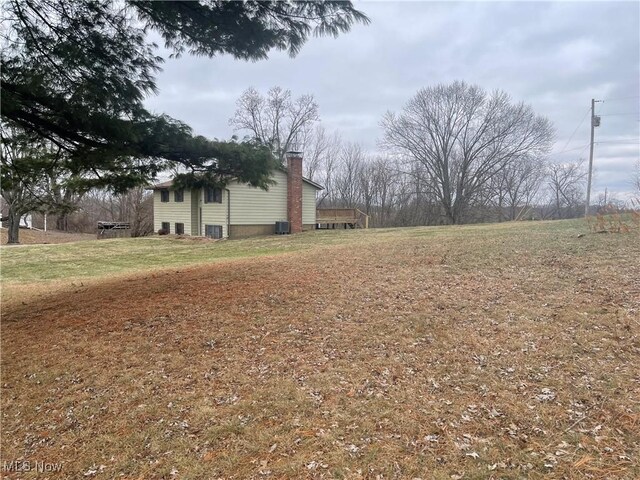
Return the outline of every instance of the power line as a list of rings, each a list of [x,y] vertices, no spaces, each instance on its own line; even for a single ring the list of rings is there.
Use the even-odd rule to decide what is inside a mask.
[[[609,101],[624,100],[629,99],[633,99],[640,98],[640,94],[639,96],[634,96],[622,97],[612,98],[601,100],[604,102]]]
[[[587,144],[582,146],[569,149],[566,149],[556,153],[553,154],[555,155],[559,155],[563,153],[577,150],[582,149],[586,149],[591,144]]]
[[[583,123],[591,109],[590,107],[585,113],[583,117],[580,122],[571,135],[564,146],[562,152],[559,153],[561,153],[564,151],[569,144],[575,134]]]
[[[587,144],[582,147],[578,147],[573,149],[566,150],[562,152],[557,152],[559,153],[554,155],[556,155],[567,152],[569,152],[577,150],[581,150],[575,157],[579,158],[590,146],[590,144]]]
[[[640,112],[622,112],[618,113],[602,114],[599,114],[599,116],[623,116],[628,115],[628,116],[632,115],[637,116],[635,115],[640,115]]]
[[[584,146],[582,150],[577,156],[580,157],[581,154],[582,156],[582,153],[591,145],[589,144],[588,144]]]

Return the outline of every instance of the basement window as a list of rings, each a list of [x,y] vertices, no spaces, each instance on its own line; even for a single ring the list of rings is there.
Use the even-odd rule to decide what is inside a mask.
[[[161,189],[160,192],[161,202],[165,203],[169,202],[169,190],[167,189]]]
[[[205,236],[216,239],[221,239],[223,234],[223,230],[221,225],[205,225]]]
[[[175,223],[175,233],[178,235],[183,235],[184,233],[184,223]]]
[[[205,190],[205,203],[222,203],[222,189],[217,187],[207,187]]]
[[[174,191],[174,201],[177,202],[183,202],[184,200],[184,191],[183,189],[179,189]]]
[[[170,223],[168,222],[162,222],[161,225],[161,229],[166,231],[166,232],[170,233]]]

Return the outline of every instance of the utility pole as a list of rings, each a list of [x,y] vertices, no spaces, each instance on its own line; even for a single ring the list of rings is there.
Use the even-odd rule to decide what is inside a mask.
[[[589,168],[588,171],[588,180],[586,200],[585,209],[585,217],[587,217],[589,213],[591,191],[592,177],[593,162],[594,142],[594,128],[600,126],[600,117],[595,115],[595,102],[600,102],[593,99],[591,101],[591,120],[590,143]]]

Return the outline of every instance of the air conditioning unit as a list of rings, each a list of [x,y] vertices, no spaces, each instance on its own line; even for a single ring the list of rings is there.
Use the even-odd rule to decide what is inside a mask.
[[[280,235],[289,233],[289,222],[287,221],[276,221],[275,224],[275,233]]]

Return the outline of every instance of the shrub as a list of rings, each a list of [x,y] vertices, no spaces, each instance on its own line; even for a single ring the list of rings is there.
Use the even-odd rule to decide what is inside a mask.
[[[595,216],[590,216],[586,219],[590,229],[594,233],[628,233],[633,230],[640,229],[640,201],[633,199],[631,201],[631,208],[626,209],[617,205],[611,204],[601,207]]]
[[[160,235],[168,235],[169,233],[170,232],[166,229],[162,228],[158,230],[157,234]]]

